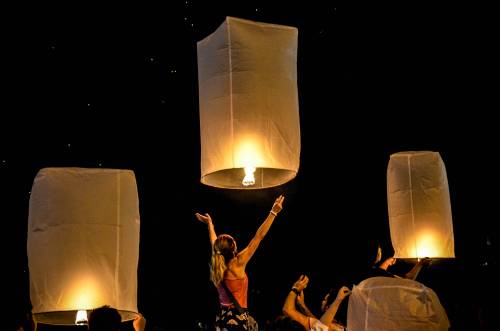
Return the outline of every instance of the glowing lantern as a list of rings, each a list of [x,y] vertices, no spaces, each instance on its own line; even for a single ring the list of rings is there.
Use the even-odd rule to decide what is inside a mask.
[[[119,310],[123,320],[133,319],[137,312],[137,273],[139,246],[139,233],[140,223],[137,188],[134,174],[131,170],[67,168],[43,168],[37,175],[33,184],[29,206],[28,245],[27,244],[30,281],[30,296],[37,321],[46,324],[82,324],[86,322],[86,311],[107,304]]]
[[[276,186],[287,182],[295,177],[299,168],[300,148],[300,129],[298,107],[297,76],[297,29],[293,27],[256,22],[228,17],[216,31],[198,43],[198,67],[201,147],[201,182],[214,187],[244,189],[262,188]]]
[[[455,258],[452,218],[448,184],[445,166],[438,152],[418,151],[416,152],[402,152],[391,155],[387,172],[387,185],[389,220],[392,243],[395,251],[395,257],[404,258],[420,258],[424,257],[447,258]]]

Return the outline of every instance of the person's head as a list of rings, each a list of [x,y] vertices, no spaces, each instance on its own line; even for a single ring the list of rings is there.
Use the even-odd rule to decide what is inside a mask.
[[[332,304],[335,299],[337,295],[337,289],[335,288],[331,288],[327,293],[323,299],[321,303],[321,311],[324,312],[328,309],[328,307]]]
[[[10,320],[6,323],[9,330],[20,331],[34,331],[36,328],[32,313],[30,312],[21,311],[17,311],[8,317],[13,320],[10,321]]]
[[[359,242],[359,247],[361,262],[364,267],[369,266],[371,267],[374,266],[381,261],[382,257],[382,247],[379,240],[373,237],[368,236],[363,238]]]
[[[218,286],[223,278],[225,271],[227,268],[227,264],[230,260],[236,256],[237,252],[237,247],[236,242],[233,237],[227,234],[220,234],[214,242],[211,263],[211,279],[214,284]]]
[[[36,324],[33,317],[32,310],[32,306],[29,300],[18,299],[13,302],[8,308],[6,312],[7,319],[5,324],[7,330],[22,331],[36,331]]]
[[[111,307],[107,305],[97,308],[92,310],[89,315],[88,320],[88,325],[89,331],[119,331],[121,326],[121,316],[117,309]]]
[[[374,263],[375,264],[379,263],[381,261],[382,257],[382,249],[379,243],[377,246],[376,257]]]

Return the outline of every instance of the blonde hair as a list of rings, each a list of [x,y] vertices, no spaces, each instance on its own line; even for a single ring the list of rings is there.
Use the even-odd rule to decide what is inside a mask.
[[[221,234],[215,241],[213,247],[210,268],[210,278],[213,283],[217,288],[219,286],[224,277],[225,272],[227,269],[227,264],[231,259],[235,257],[236,253],[236,243],[234,239],[229,235],[225,234]]]

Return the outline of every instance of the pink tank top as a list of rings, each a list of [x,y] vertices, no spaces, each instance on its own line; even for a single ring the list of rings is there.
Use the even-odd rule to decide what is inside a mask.
[[[244,278],[236,279],[225,279],[223,280],[226,284],[227,287],[231,292],[242,308],[247,308],[248,278],[246,274]],[[220,304],[223,306],[234,306],[231,298],[227,295],[226,291],[222,285],[219,285],[218,290]]]

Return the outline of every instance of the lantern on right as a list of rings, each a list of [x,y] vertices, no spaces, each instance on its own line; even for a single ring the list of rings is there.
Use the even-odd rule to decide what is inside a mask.
[[[439,153],[430,151],[410,151],[391,154],[387,171],[387,187],[388,209],[391,239],[396,258],[454,258],[454,240],[451,208],[447,176],[444,163]]]

